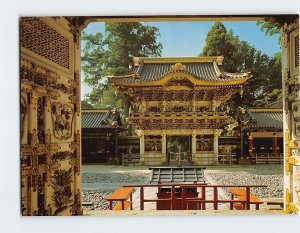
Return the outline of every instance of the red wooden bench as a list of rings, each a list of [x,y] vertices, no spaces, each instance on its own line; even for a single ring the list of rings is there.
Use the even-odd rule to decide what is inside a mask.
[[[233,201],[234,197],[239,201],[242,201],[242,203],[237,203],[233,204],[232,202],[231,207],[231,209],[242,210],[246,209],[245,206],[245,202],[247,198],[246,197],[246,189],[243,189],[233,188],[228,190],[231,194],[232,195],[232,199]],[[259,210],[259,205],[263,203],[259,198],[252,193],[250,193],[250,204],[255,204],[256,208],[256,210]]]
[[[130,187],[121,187],[114,191],[110,196],[106,198],[109,202],[110,210],[126,210],[130,208],[132,211],[132,194],[134,190],[134,188]],[[118,201],[118,203],[113,209],[113,203],[114,201]],[[130,198],[130,200],[129,201],[126,199]]]

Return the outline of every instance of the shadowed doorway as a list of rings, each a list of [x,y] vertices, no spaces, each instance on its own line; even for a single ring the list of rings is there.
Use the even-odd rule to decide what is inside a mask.
[[[168,165],[172,166],[176,166],[189,165],[191,160],[190,161],[191,153],[191,137],[190,135],[186,136],[179,136],[175,135],[177,136],[167,136],[167,155]]]

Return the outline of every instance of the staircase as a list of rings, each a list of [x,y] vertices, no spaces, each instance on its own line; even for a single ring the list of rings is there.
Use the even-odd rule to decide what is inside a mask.
[[[150,183],[205,183],[204,171],[205,167],[151,167],[148,169],[153,171],[152,172]]]

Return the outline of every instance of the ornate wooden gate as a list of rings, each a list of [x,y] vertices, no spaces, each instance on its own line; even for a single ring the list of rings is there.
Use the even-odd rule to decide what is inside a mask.
[[[287,213],[297,213],[300,207],[300,129],[300,102],[299,93],[300,89],[299,74],[299,22],[298,17],[295,20],[289,23],[285,23],[282,28],[282,68],[284,83],[283,87],[285,100],[284,105],[284,121],[285,143],[285,209]]]
[[[81,183],[80,132],[81,128],[80,121],[80,79],[79,75],[80,61],[79,29],[73,18],[55,17],[25,17],[20,19],[20,64],[21,94],[20,98],[21,120],[21,141],[22,211],[22,215],[60,215],[81,214]]]

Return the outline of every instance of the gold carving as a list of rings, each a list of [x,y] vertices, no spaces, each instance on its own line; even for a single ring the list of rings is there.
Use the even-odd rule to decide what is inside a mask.
[[[186,66],[181,63],[176,63],[176,64],[171,66],[171,69],[174,71],[182,71],[186,70]]]
[[[298,208],[296,206],[292,201],[292,193],[287,189],[286,188],[285,197],[285,212],[288,214],[296,214],[298,212]]]
[[[54,102],[51,106],[51,115],[53,123],[53,131],[54,137],[60,140],[69,139],[72,135],[72,128],[74,112],[72,107],[71,106],[66,104],[62,104],[58,102]]]

